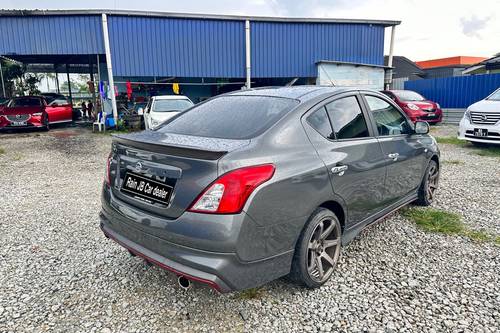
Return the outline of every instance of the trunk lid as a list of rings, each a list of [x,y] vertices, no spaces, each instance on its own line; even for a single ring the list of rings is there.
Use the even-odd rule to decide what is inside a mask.
[[[162,133],[155,131],[144,131],[137,133],[114,136],[111,166],[111,184],[112,192],[118,199],[145,211],[168,218],[174,219],[180,216],[206,187],[218,177],[218,160],[229,152],[247,145],[250,140],[237,140],[199,137],[166,133]],[[162,184],[167,186],[170,190],[168,203],[148,200],[123,190],[124,180],[127,174],[139,177],[138,179],[150,180],[153,184]]]

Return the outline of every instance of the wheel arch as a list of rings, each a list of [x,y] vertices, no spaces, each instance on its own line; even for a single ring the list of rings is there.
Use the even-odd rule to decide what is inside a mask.
[[[430,161],[431,160],[435,161],[438,167],[439,170],[440,168],[440,163],[439,158],[437,154],[435,154],[431,157]]]
[[[345,228],[346,217],[346,213],[344,208],[339,202],[332,200],[328,200],[330,201],[323,202],[319,207],[328,209],[332,211],[337,217],[338,218],[341,225],[342,230],[342,234],[344,232]]]

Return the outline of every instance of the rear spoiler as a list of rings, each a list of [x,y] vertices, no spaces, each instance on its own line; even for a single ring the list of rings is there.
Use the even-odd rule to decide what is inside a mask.
[[[143,138],[139,139],[137,138],[129,138],[123,135],[113,134],[113,143],[121,144],[125,146],[162,154],[207,160],[216,160],[225,155],[229,151],[225,150],[213,150],[202,148],[187,146],[183,146],[178,144],[166,143],[155,141],[146,140]]]

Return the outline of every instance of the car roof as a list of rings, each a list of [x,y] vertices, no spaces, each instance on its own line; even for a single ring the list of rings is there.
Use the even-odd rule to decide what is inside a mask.
[[[160,95],[156,96],[153,96],[154,99],[160,100],[177,99],[190,99],[186,96],[182,95]]]
[[[363,88],[349,87],[320,86],[318,85],[301,85],[303,86],[283,87],[270,87],[256,88],[232,92],[227,94],[234,96],[261,96],[278,97],[296,99],[302,102],[312,99],[320,95],[331,93],[331,94],[351,91],[368,90]]]

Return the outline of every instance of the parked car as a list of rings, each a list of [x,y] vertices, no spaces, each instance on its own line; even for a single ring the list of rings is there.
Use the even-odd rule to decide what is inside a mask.
[[[255,287],[288,274],[295,280],[308,287],[319,287],[330,278],[338,261],[341,246],[350,242],[365,226],[381,219],[395,210],[412,202],[427,206],[433,201],[439,178],[439,151],[435,140],[428,134],[429,124],[419,121],[413,124],[395,103],[379,92],[336,87],[302,86],[248,90],[225,94],[200,103],[153,130],[114,136],[102,190],[101,228],[106,236],[147,261],[178,274],[180,286],[189,287],[189,280],[201,282],[223,292]]]
[[[390,97],[394,101],[397,103],[413,122],[419,120],[426,121],[431,124],[436,124],[442,121],[442,111],[440,106],[438,103],[428,100],[417,92],[406,90],[387,90],[382,92]]]
[[[49,121],[51,124],[69,122],[73,121],[73,109],[72,105],[67,98],[63,95],[52,93],[42,93],[41,96],[45,99],[46,103],[46,110],[49,116]]]
[[[180,95],[165,95],[163,96],[153,96],[148,103],[143,111],[144,115],[145,129],[152,129],[186,109],[187,109],[195,104],[187,97]]]
[[[469,106],[459,124],[458,137],[460,139],[469,141],[475,144],[500,144],[500,88],[499,88],[484,99]]]
[[[16,97],[11,99],[7,105],[0,110],[0,129],[5,130],[9,129],[30,128],[40,128],[48,130],[49,128],[49,116],[46,110],[46,103],[43,97],[37,96],[24,96],[22,97]]]

